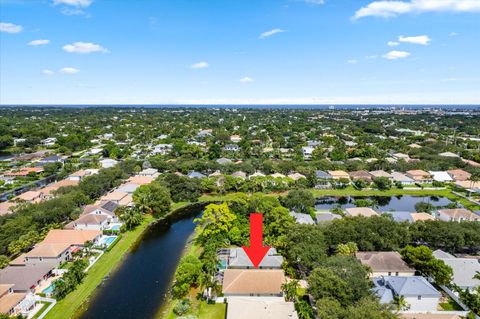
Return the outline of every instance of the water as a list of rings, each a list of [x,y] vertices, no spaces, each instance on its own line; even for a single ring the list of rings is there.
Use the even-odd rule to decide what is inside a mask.
[[[132,252],[126,255],[122,264],[116,272],[97,289],[96,295],[92,298],[86,310],[79,318],[84,319],[113,318],[117,319],[138,318],[146,319],[154,317],[163,303],[177,265],[189,237],[194,232],[193,214],[189,213],[187,217],[183,217],[177,221],[170,221],[160,222],[150,227],[142,239]]]
[[[325,197],[318,199],[315,208],[319,210],[328,210],[341,204],[341,208],[350,208],[356,206],[352,203],[356,199],[365,199],[374,200],[377,204],[376,210],[380,212],[395,211],[402,211],[415,212],[415,204],[422,202],[431,203],[432,205],[437,207],[442,206],[446,206],[452,202],[447,198],[432,196],[416,197],[418,196],[392,196],[356,197],[347,196],[349,197]]]

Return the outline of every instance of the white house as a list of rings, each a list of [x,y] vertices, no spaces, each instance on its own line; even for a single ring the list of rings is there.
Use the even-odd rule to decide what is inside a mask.
[[[309,158],[311,157],[313,152],[315,148],[310,146],[304,146],[303,148],[302,146],[302,151],[303,155],[305,158]]]
[[[118,164],[118,161],[114,160],[115,159],[111,159],[107,158],[109,159],[104,159],[100,161],[100,164],[102,168],[110,168]]]
[[[429,173],[433,176],[433,180],[439,182],[453,182],[453,178],[450,176],[448,172],[444,171],[429,171]]]
[[[437,211],[437,218],[443,221],[453,221],[457,222],[466,221],[480,221],[480,216],[475,214],[468,210],[464,208],[457,208],[453,209],[442,209]]]

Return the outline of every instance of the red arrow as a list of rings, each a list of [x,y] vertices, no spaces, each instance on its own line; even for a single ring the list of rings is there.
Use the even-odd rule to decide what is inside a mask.
[[[263,246],[263,215],[259,213],[251,213],[250,216],[250,247],[242,246],[245,252],[256,269],[259,265],[260,264],[270,248],[269,246]]]

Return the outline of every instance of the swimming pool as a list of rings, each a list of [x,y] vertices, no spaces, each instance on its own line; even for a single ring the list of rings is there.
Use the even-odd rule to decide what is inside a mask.
[[[46,288],[42,290],[42,294],[43,293],[48,296],[49,296],[53,294],[54,287],[55,288],[54,284],[52,284]]]
[[[119,231],[121,226],[119,225],[114,225],[110,227],[110,230],[117,231]]]
[[[106,237],[102,237],[99,242],[99,245],[103,246],[104,244],[107,247],[111,245],[115,240],[118,237],[116,236],[104,236]]]

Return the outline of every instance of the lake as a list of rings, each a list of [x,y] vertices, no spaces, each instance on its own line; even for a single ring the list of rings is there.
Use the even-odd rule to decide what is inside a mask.
[[[357,199],[366,199],[375,201],[377,204],[376,210],[380,212],[393,211],[404,211],[415,212],[415,204],[422,202],[430,203],[434,206],[446,206],[452,202],[448,198],[432,196],[410,196],[406,195],[400,196],[383,196],[361,197],[345,196],[347,197],[323,197],[317,199],[315,207],[318,210],[328,210],[338,206],[339,205],[343,208],[350,208],[356,206],[352,203]]]
[[[135,318],[149,319],[154,318],[164,301],[179,260],[190,236],[193,232],[195,227],[193,220],[200,211],[197,206],[193,212],[185,211],[179,214],[183,217],[161,221],[149,228],[133,250],[124,257],[124,261],[119,267],[96,291],[86,310],[81,314],[80,318],[85,319],[112,318],[120,319]]]

